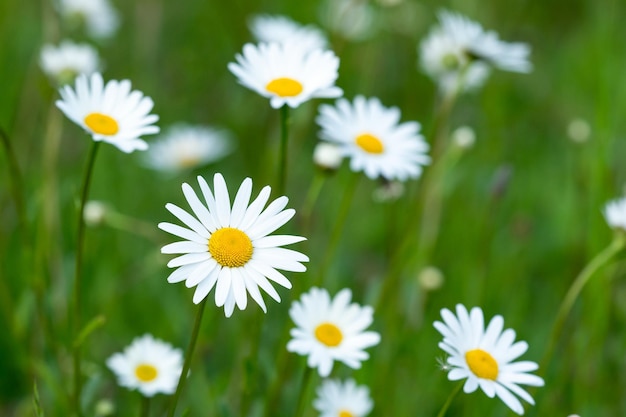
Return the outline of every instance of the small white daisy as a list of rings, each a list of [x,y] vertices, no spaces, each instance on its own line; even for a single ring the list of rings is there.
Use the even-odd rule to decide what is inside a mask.
[[[475,307],[469,313],[463,305],[457,304],[456,309],[456,317],[449,309],[442,309],[441,314],[444,322],[435,321],[434,326],[445,338],[438,346],[450,356],[447,361],[451,368],[447,378],[452,381],[466,379],[463,389],[465,393],[471,393],[480,387],[490,399],[497,395],[508,407],[516,413],[522,415],[524,410],[522,404],[513,394],[517,395],[529,403],[534,405],[534,400],[519,384],[534,386],[544,386],[544,379],[529,373],[539,368],[535,362],[527,361],[512,362],[528,350],[528,344],[523,341],[515,342],[515,331],[511,329],[503,330],[504,321],[501,315],[494,316],[485,329],[482,309]]]
[[[285,209],[289,198],[281,196],[264,208],[270,196],[270,186],[264,187],[257,198],[251,203],[252,179],[246,178],[242,183],[231,206],[228,190],[222,174],[217,173],[214,177],[213,194],[204,178],[197,176],[204,203],[187,183],[182,184],[183,192],[195,216],[170,202],[165,207],[189,228],[185,228],[171,223],[159,223],[158,228],[185,240],[163,246],[161,252],[168,254],[183,254],[169,261],[168,267],[177,268],[168,278],[169,283],[184,281],[187,287],[197,286],[192,301],[197,304],[202,301],[215,286],[215,302],[218,307],[224,306],[225,315],[230,318],[236,305],[241,311],[247,307],[247,292],[266,313],[266,307],[259,287],[280,303],[280,297],[268,279],[286,288],[291,288],[291,282],[277,269],[293,272],[303,272],[307,269],[301,262],[308,262],[308,257],[298,252],[279,247],[306,240],[302,237],[287,235],[269,235],[289,221],[296,214],[294,209]]]
[[[334,85],[338,75],[339,60],[332,51],[318,49],[311,51],[302,46],[292,42],[283,44],[275,43],[262,43],[258,45],[246,44],[243,49],[243,55],[236,54],[237,63],[229,63],[228,68],[238,79],[239,83],[265,97],[270,98],[270,103],[273,108],[279,108],[286,104],[293,108],[312,98],[334,98],[339,97],[343,94],[342,90]]]
[[[87,44],[77,44],[67,40],[60,43],[58,47],[50,44],[44,45],[40,55],[40,64],[43,71],[47,76],[53,79],[60,84],[65,84],[71,82],[80,74],[90,74],[98,70],[100,64],[97,51],[91,46]]]
[[[207,126],[195,126],[183,124],[179,124],[171,127],[159,138],[152,142],[149,151],[145,154],[145,163],[150,167],[156,170],[168,172],[176,172],[204,165],[221,159],[233,150],[232,138],[227,131],[215,129]]]
[[[113,79],[105,84],[100,73],[93,73],[89,78],[83,74],[77,78],[74,90],[68,85],[59,90],[62,100],[56,101],[56,105],[67,117],[90,133],[95,141],[103,141],[111,144],[127,154],[135,150],[146,150],[149,146],[139,136],[159,133],[159,128],[152,124],[159,120],[157,115],[147,114],[153,109],[153,100],[137,90],[131,91],[131,82],[127,80],[118,81]]]
[[[148,334],[134,340],[122,353],[113,354],[106,362],[107,366],[116,374],[119,385],[130,389],[136,389],[144,396],[151,397],[158,393],[173,394],[175,390],[182,371],[183,361],[182,351],[173,347],[169,344],[155,338]]]
[[[90,36],[97,38],[106,38],[112,36],[119,26],[119,17],[117,11],[113,8],[108,0],[59,0],[59,7],[61,14],[66,20],[84,24]]]
[[[287,345],[287,350],[302,355],[308,355],[308,367],[317,367],[320,376],[325,377],[330,374],[335,360],[340,361],[352,368],[357,369],[361,367],[361,361],[368,359],[369,355],[363,350],[380,343],[380,334],[372,331],[364,331],[373,321],[373,308],[369,306],[362,307],[355,303],[350,304],[352,292],[348,289],[341,290],[332,301],[329,294],[325,289],[313,287],[309,292],[302,295],[300,301],[294,301],[290,309],[289,314],[297,327],[290,331],[292,338]]]
[[[293,42],[308,50],[322,49],[326,48],[328,42],[322,31],[316,27],[311,25],[304,26],[285,16],[276,15],[276,16],[263,14],[254,16],[249,22],[249,26],[252,33],[258,42],[269,43],[273,42],[280,43],[284,43]]]
[[[428,145],[419,133],[420,124],[416,122],[400,123],[400,111],[397,107],[385,108],[377,98],[366,98],[358,95],[351,104],[347,99],[339,99],[335,106],[327,105],[320,106],[320,113],[316,120],[322,129],[319,135],[321,139],[336,143],[341,146],[343,156],[350,158],[350,166],[353,171],[363,171],[371,180],[381,176],[389,180],[397,179],[402,181],[419,177],[422,171],[422,166],[429,163],[430,159],[427,154]]]
[[[314,402],[314,408],[321,413],[319,417],[364,417],[372,411],[373,403],[370,397],[368,387],[364,386],[358,386],[353,379],[349,379],[344,382],[337,380],[325,380],[317,390],[317,397]]]
[[[376,23],[377,12],[376,8],[368,1],[340,0],[326,0],[320,3],[320,16],[325,26],[345,39],[353,41],[361,41],[374,36],[377,30],[377,21]]]
[[[619,199],[608,202],[604,209],[604,216],[609,226],[614,229],[620,229],[626,231],[626,198]]]

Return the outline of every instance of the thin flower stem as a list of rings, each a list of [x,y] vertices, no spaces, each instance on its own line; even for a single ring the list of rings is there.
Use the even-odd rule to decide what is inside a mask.
[[[140,417],[149,417],[150,413],[150,397],[144,396],[140,394],[141,398],[140,415]]]
[[[463,381],[459,383],[451,393],[442,407],[437,415],[437,417],[444,417],[446,412],[451,404],[453,400],[460,391],[462,386],[463,386],[464,382]]]
[[[327,174],[318,168],[315,173],[301,210],[301,216],[303,227],[305,237],[311,229],[312,214],[315,204],[317,201],[326,179]]]
[[[205,299],[201,302],[197,311],[193,329],[189,345],[188,346],[181,374],[178,383],[177,388],[172,401],[168,415],[168,417],[174,417],[177,404],[181,393],[184,387],[190,367],[192,357],[198,337],[205,308],[208,299],[206,296]]]
[[[278,189],[278,194],[282,196],[285,192],[286,186],[287,169],[288,137],[288,132],[290,121],[289,108],[287,103],[280,108],[281,128],[281,134],[279,158]]]
[[[11,188],[19,222],[22,227],[26,224],[26,212],[24,198],[22,191],[23,189],[22,184],[22,178],[17,159],[7,133],[0,126],[0,138],[5,149],[7,156],[8,164],[11,176]]]
[[[293,415],[297,417],[302,417],[305,412],[305,399],[306,399],[313,373],[312,368],[305,364],[305,369],[303,373],[300,392],[295,410],[297,412]]]
[[[75,266],[75,272],[73,294],[73,310],[71,314],[73,323],[72,343],[73,359],[74,385],[73,406],[75,415],[82,416],[81,406],[80,406],[82,386],[81,371],[81,344],[75,342],[81,332],[81,281],[82,261],[84,246],[85,223],[84,222],[84,208],[88,198],[92,175],[96,157],[100,142],[93,141],[88,159],[84,177],[82,187],[78,217],[78,223]]]

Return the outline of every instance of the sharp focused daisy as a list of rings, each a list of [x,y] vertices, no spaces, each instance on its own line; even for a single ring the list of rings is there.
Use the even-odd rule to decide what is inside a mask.
[[[229,133],[224,130],[215,129],[207,126],[196,126],[180,124],[171,127],[159,138],[152,142],[149,150],[145,155],[145,161],[148,166],[156,170],[171,172],[175,172],[200,166],[219,160],[231,152],[233,148],[232,139]]]
[[[499,315],[493,317],[485,330],[482,310],[476,306],[469,313],[465,307],[459,304],[456,308],[456,316],[449,309],[442,309],[441,314],[444,322],[435,321],[434,326],[445,338],[438,344],[449,356],[446,362],[451,366],[447,377],[451,380],[467,379],[464,385],[464,393],[471,393],[480,387],[490,399],[497,395],[511,410],[521,415],[524,410],[521,403],[513,393],[533,405],[535,400],[518,385],[543,386],[543,379],[529,373],[539,368],[535,362],[527,361],[512,362],[528,350],[528,344],[523,341],[515,342],[515,331],[511,329],[503,330],[504,319]]]
[[[238,79],[239,83],[265,97],[270,98],[270,103],[273,108],[279,108],[286,104],[293,108],[312,98],[334,98],[339,97],[343,94],[342,90],[334,85],[338,75],[339,60],[332,51],[318,49],[311,51],[299,44],[292,42],[283,44],[277,43],[246,44],[243,49],[243,55],[236,54],[237,63],[229,63],[228,68]]]
[[[353,379],[349,379],[344,382],[337,380],[325,380],[317,390],[317,397],[314,402],[314,408],[321,413],[319,417],[364,417],[372,411],[373,403],[369,394],[369,389],[365,386],[358,386]]]
[[[47,76],[62,84],[73,81],[78,74],[90,74],[96,71],[99,66],[99,59],[97,51],[88,44],[77,44],[66,40],[60,43],[58,47],[50,44],[45,45],[42,49],[40,57],[40,64],[43,71]]]
[[[175,390],[182,371],[183,361],[182,351],[173,347],[169,344],[154,338],[148,334],[134,340],[122,353],[113,354],[106,362],[107,366],[117,375],[118,384],[131,390],[136,389],[144,396],[151,397],[159,393],[172,394]]]
[[[614,200],[606,204],[604,211],[604,215],[607,222],[610,227],[616,229],[621,229],[626,231],[626,198],[621,198],[623,199]]]
[[[270,186],[264,187],[257,198],[250,204],[252,181],[247,177],[241,185],[231,206],[228,190],[222,174],[214,175],[213,193],[205,180],[199,176],[198,180],[204,203],[187,183],[183,184],[183,192],[195,216],[173,204],[167,204],[166,208],[189,228],[169,223],[159,223],[159,228],[185,240],[167,245],[162,248],[162,253],[182,255],[171,260],[167,266],[178,268],[167,278],[170,283],[185,281],[187,287],[197,286],[192,301],[198,305],[215,286],[215,302],[218,307],[224,306],[226,317],[232,316],[235,304],[241,311],[247,307],[247,292],[266,313],[266,307],[259,287],[280,303],[280,297],[269,280],[289,289],[292,283],[279,271],[303,272],[307,269],[301,262],[308,262],[308,257],[298,252],[279,247],[306,240],[302,237],[286,235],[268,235],[288,222],[296,214],[294,209],[285,209],[288,199],[282,195],[264,208],[270,196]]]
[[[275,42],[282,43],[293,42],[308,50],[323,49],[327,46],[327,39],[321,30],[311,25],[304,26],[285,16],[259,15],[255,15],[249,22],[250,29],[257,41],[267,43]]]
[[[119,25],[119,18],[117,13],[108,0],[59,0],[59,8],[62,16],[71,22],[84,24],[88,33],[95,38],[107,38],[114,34]]]
[[[350,157],[350,166],[353,171],[363,171],[371,180],[381,176],[389,180],[397,179],[402,181],[420,176],[423,166],[431,160],[426,154],[428,146],[419,132],[421,126],[416,122],[399,123],[400,111],[397,107],[385,108],[377,98],[366,98],[358,95],[351,104],[347,99],[339,99],[335,106],[325,105],[320,106],[320,113],[316,120],[321,127],[320,138],[341,145],[343,156]]]
[[[373,309],[369,306],[362,307],[355,303],[351,303],[351,290],[343,289],[331,300],[329,293],[324,289],[314,287],[307,293],[303,294],[300,301],[294,301],[290,309],[289,314],[297,327],[290,331],[292,338],[287,345],[287,350],[302,355],[308,355],[308,367],[317,367],[320,375],[324,378],[330,374],[335,360],[340,361],[352,368],[359,369],[362,361],[368,359],[369,355],[363,350],[380,342],[380,333],[364,330],[373,322]]]
[[[137,90],[131,91],[131,82],[127,80],[111,80],[104,85],[103,79],[100,73],[95,73],[88,77],[83,74],[78,77],[74,89],[69,86],[64,86],[60,91],[61,99],[56,102],[57,107],[62,110],[67,117],[90,133],[95,141],[102,141],[112,144],[122,151],[128,153],[137,150],[146,150],[149,146],[139,136],[159,133],[159,128],[153,124],[158,120],[158,116],[149,114],[153,107],[153,100]]]

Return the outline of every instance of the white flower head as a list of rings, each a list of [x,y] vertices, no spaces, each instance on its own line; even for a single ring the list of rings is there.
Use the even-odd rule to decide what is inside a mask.
[[[112,144],[122,151],[128,153],[137,150],[147,150],[148,144],[139,137],[144,135],[158,133],[160,129],[152,123],[158,122],[158,115],[149,114],[153,107],[153,100],[137,90],[131,91],[131,82],[127,80],[118,81],[113,79],[104,84],[101,74],[96,72],[89,77],[83,74],[77,78],[74,90],[68,85],[59,90],[62,100],[56,101],[56,105],[68,118],[91,134],[94,141],[102,141]]]
[[[87,44],[77,44],[67,40],[63,40],[58,47],[47,43],[42,49],[40,56],[40,64],[43,71],[47,76],[53,79],[60,84],[71,82],[80,74],[90,74],[98,70],[100,63],[97,51],[91,46]]]
[[[178,124],[169,128],[163,135],[152,142],[149,150],[145,155],[145,162],[147,166],[156,170],[167,172],[177,172],[215,162],[230,153],[234,149],[232,138],[229,132],[206,126],[198,126],[182,124]]]
[[[107,366],[116,374],[119,385],[132,390],[136,389],[144,396],[151,397],[158,393],[173,394],[175,390],[182,371],[183,361],[182,351],[173,347],[169,344],[157,339],[147,334],[133,340],[131,344],[121,353],[113,354],[106,362]]]
[[[352,295],[350,289],[343,289],[332,300],[327,290],[314,287],[309,292],[302,295],[300,301],[293,301],[289,314],[297,327],[290,331],[292,338],[287,345],[287,350],[302,355],[308,355],[307,363],[309,367],[317,367],[319,375],[326,378],[331,372],[335,360],[340,361],[352,368],[357,369],[361,367],[361,361],[367,360],[370,356],[363,350],[380,343],[380,333],[365,330],[373,321],[373,309],[369,306],[362,307],[355,303],[350,303]]]
[[[332,51],[318,49],[311,51],[296,43],[289,42],[284,44],[277,43],[245,44],[243,50],[243,55],[237,54],[236,59],[237,63],[229,63],[228,68],[238,79],[239,83],[265,97],[270,98],[270,105],[274,108],[279,108],[286,104],[293,108],[312,98],[333,98],[340,97],[344,92],[334,84],[338,76],[339,59]]]
[[[189,184],[183,183],[182,190],[194,215],[171,203],[165,207],[188,228],[170,223],[159,223],[159,228],[184,240],[163,246],[161,252],[168,254],[182,254],[168,262],[168,267],[177,268],[168,278],[169,283],[184,281],[188,288],[197,286],[192,301],[197,304],[207,297],[210,291],[215,287],[215,302],[218,307],[224,306],[225,316],[230,318],[236,305],[241,311],[247,307],[247,292],[266,313],[266,307],[259,287],[279,303],[281,298],[268,279],[286,288],[291,288],[291,283],[279,270],[294,272],[303,272],[307,269],[301,262],[308,262],[309,258],[301,253],[280,247],[305,240],[301,236],[269,235],[288,222],[296,214],[294,209],[285,209],[288,199],[283,196],[273,201],[264,209],[271,192],[269,185],[263,188],[256,199],[250,203],[252,180],[248,177],[242,183],[231,206],[228,190],[223,176],[217,172],[214,177],[213,192],[203,177],[197,176],[203,202]]]
[[[343,159],[342,148],[336,144],[328,142],[319,142],[314,149],[313,159],[315,164],[323,169],[332,170],[338,169]]]
[[[316,121],[321,127],[320,138],[337,144],[341,146],[343,156],[350,158],[350,166],[353,171],[362,171],[371,179],[382,177],[389,180],[397,179],[401,181],[419,177],[422,171],[422,166],[429,163],[428,146],[420,132],[420,124],[416,122],[400,123],[400,110],[395,107],[388,108],[383,106],[377,98],[366,98],[358,95],[351,104],[347,99],[339,99],[334,106],[328,105],[321,105]]]
[[[376,32],[376,15],[377,11],[369,1],[339,0],[325,0],[320,7],[320,13],[323,21],[326,27],[348,40],[355,41],[361,41],[373,37]]]
[[[325,380],[317,390],[317,397],[314,401],[314,407],[321,413],[319,417],[364,417],[372,411],[373,403],[370,397],[368,387],[364,386],[358,386],[353,379],[349,379],[344,382],[337,380]]]
[[[626,198],[623,198],[611,201],[605,205],[604,212],[604,216],[609,226],[614,229],[620,229],[626,232]]]
[[[113,35],[119,26],[119,17],[117,11],[113,8],[108,0],[59,0],[59,6],[61,14],[66,20],[83,22],[90,36],[97,38],[107,38]]]
[[[527,351],[529,345],[523,341],[515,342],[515,331],[511,329],[503,330],[504,321],[501,315],[494,316],[485,329],[482,309],[475,307],[469,312],[460,303],[456,307],[456,315],[448,309],[441,309],[443,322],[436,321],[433,326],[445,337],[438,346],[450,356],[447,361],[451,368],[447,378],[452,381],[466,379],[463,389],[465,393],[471,393],[480,387],[489,398],[497,396],[515,413],[522,415],[524,410],[522,405],[515,394],[531,404],[535,404],[533,398],[519,384],[534,386],[544,386],[544,379],[529,373],[539,368],[535,362],[527,361],[512,362]]]
[[[327,47],[328,42],[323,32],[318,28],[312,25],[308,25],[304,26],[285,16],[261,14],[253,16],[249,22],[249,26],[252,33],[258,42],[269,43],[284,43],[293,42],[308,50],[323,49]]]

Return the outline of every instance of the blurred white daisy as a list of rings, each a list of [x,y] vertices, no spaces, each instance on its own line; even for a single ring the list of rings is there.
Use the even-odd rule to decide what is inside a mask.
[[[320,3],[320,15],[325,26],[342,37],[352,41],[360,41],[374,36],[376,32],[376,19],[377,11],[369,1],[339,0],[326,0]]]
[[[221,159],[233,150],[232,138],[227,131],[215,129],[207,126],[195,126],[183,124],[179,124],[171,127],[160,137],[151,143],[150,148],[145,154],[145,163],[150,167],[156,170],[168,172],[176,172],[204,165]]]
[[[465,393],[471,393],[480,387],[490,399],[497,395],[511,410],[520,415],[524,412],[522,404],[513,394],[517,395],[529,403],[534,405],[534,400],[519,384],[534,386],[544,386],[544,379],[529,373],[539,368],[535,362],[527,361],[512,362],[528,350],[528,344],[523,341],[515,342],[515,331],[511,329],[503,330],[504,319],[499,315],[493,317],[485,329],[482,309],[475,307],[469,313],[463,305],[457,304],[456,315],[448,309],[442,309],[441,314],[444,322],[435,321],[434,326],[445,338],[438,346],[449,355],[447,361],[451,368],[448,374],[448,380],[457,380],[466,379],[463,389]]]
[[[337,380],[325,380],[317,390],[317,397],[314,401],[314,407],[321,413],[319,417],[364,417],[372,411],[373,403],[370,397],[368,387],[364,386],[358,386],[353,379],[349,379],[344,382]]]
[[[380,343],[380,333],[365,330],[373,321],[373,309],[369,306],[362,307],[355,303],[350,304],[352,292],[348,289],[341,290],[332,301],[327,290],[314,287],[309,292],[302,295],[300,301],[294,301],[290,309],[289,314],[297,327],[290,331],[292,338],[287,345],[287,350],[302,355],[308,355],[307,363],[309,367],[317,367],[319,375],[326,378],[331,372],[335,360],[340,361],[352,368],[357,369],[361,367],[361,361],[368,359],[369,355],[363,350]]]
[[[619,199],[608,202],[604,209],[604,216],[609,226],[614,229],[620,229],[626,231],[626,198]]]
[[[77,79],[73,90],[70,86],[65,86],[59,90],[62,100],[56,101],[56,105],[67,117],[90,133],[95,141],[102,141],[112,144],[122,151],[128,153],[137,150],[146,150],[149,146],[139,136],[159,133],[159,128],[152,124],[158,121],[158,116],[149,113],[153,107],[153,100],[137,90],[131,91],[131,82],[127,80],[118,81],[113,79],[104,84],[101,74],[97,72],[88,77],[82,73]]]
[[[429,163],[428,146],[419,132],[420,124],[416,122],[399,123],[401,114],[397,107],[385,108],[377,98],[367,98],[358,95],[351,104],[347,99],[339,99],[334,106],[321,104],[319,115],[316,120],[322,129],[319,135],[321,139],[333,142],[341,146],[343,156],[350,158],[350,166],[353,171],[363,171],[371,180],[381,176],[389,180],[397,179],[401,181],[419,177],[422,171],[422,166]]]
[[[284,43],[293,42],[308,50],[321,49],[326,48],[328,42],[322,31],[313,25],[308,25],[304,26],[285,16],[263,14],[254,16],[249,20],[249,26],[252,33],[258,42],[269,43],[273,42],[280,43]]]
[[[262,43],[258,45],[248,44],[244,45],[243,54],[236,54],[237,63],[229,63],[228,68],[238,79],[239,83],[265,97],[270,98],[270,103],[273,108],[279,108],[286,104],[293,108],[312,98],[334,98],[339,97],[343,94],[342,90],[334,85],[338,75],[339,60],[332,51],[319,49],[310,51],[298,44],[290,42],[285,44],[273,43]]]
[[[325,170],[335,170],[339,168],[343,159],[342,148],[334,143],[326,142],[320,142],[314,147],[313,159],[314,163],[319,167]]]
[[[241,185],[231,206],[228,190],[222,174],[217,173],[214,177],[213,193],[204,178],[197,176],[204,203],[187,183],[182,186],[185,197],[195,216],[170,202],[165,207],[189,228],[169,223],[159,223],[158,228],[185,240],[163,246],[161,252],[168,254],[183,254],[169,261],[168,267],[177,268],[168,278],[169,283],[184,281],[187,287],[197,286],[192,301],[197,304],[202,301],[215,286],[215,302],[218,307],[224,306],[225,315],[230,318],[236,305],[241,311],[247,307],[247,292],[266,313],[266,307],[260,292],[259,287],[280,303],[280,297],[268,279],[286,288],[291,288],[291,282],[277,269],[293,272],[303,272],[307,269],[301,262],[308,262],[308,257],[298,252],[279,247],[306,240],[302,237],[287,235],[269,235],[289,221],[296,212],[292,209],[285,209],[288,199],[283,196],[276,199],[264,209],[271,191],[269,186],[264,187],[257,198],[250,204],[252,181],[247,177]]]
[[[60,12],[64,19],[72,23],[79,23],[84,24],[89,35],[95,38],[106,38],[112,36],[119,26],[119,17],[117,11],[113,8],[108,0],[59,0],[59,6]]]
[[[490,67],[494,67],[504,70],[516,72],[527,73],[532,70],[532,65],[529,61],[530,47],[524,43],[509,43],[499,40],[497,34],[492,31],[484,31],[481,25],[455,13],[443,11],[439,14],[441,25],[433,28],[427,38],[420,43],[420,60],[422,68],[429,76],[437,81],[441,89],[446,92],[453,92],[459,87],[463,90],[470,90],[481,86],[489,75]]]
[[[174,393],[182,370],[183,362],[182,350],[173,347],[169,344],[157,339],[148,334],[134,340],[122,353],[113,354],[106,362],[107,366],[116,374],[119,385],[130,389],[136,389],[144,396],[151,397],[158,393],[169,394]]]
[[[77,44],[66,40],[61,42],[58,46],[47,44],[43,46],[40,56],[40,64],[43,71],[46,75],[60,84],[64,84],[72,82],[80,74],[90,74],[98,70],[100,65],[98,53],[93,47],[87,44]]]

